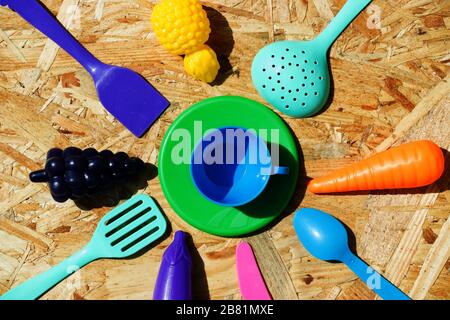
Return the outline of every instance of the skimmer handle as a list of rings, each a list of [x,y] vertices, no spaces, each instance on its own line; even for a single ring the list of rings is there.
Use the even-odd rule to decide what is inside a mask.
[[[343,7],[332,21],[328,25],[316,39],[320,43],[325,47],[329,48],[354,19],[361,13],[372,0],[348,0]]]

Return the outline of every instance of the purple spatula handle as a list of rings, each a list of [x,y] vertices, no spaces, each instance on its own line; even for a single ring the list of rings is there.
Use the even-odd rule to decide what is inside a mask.
[[[189,250],[185,241],[186,233],[179,231],[175,232],[175,233],[173,242],[169,245],[163,255],[159,272],[157,278],[153,296],[153,300],[192,300],[192,290],[191,285],[192,281],[191,277],[192,261]]]
[[[59,22],[46,8],[44,8],[40,2],[36,0],[0,0],[1,5],[6,5],[11,9],[15,11],[27,21],[47,36],[56,43],[74,58],[92,75],[93,75],[98,67],[102,63],[97,59],[76,40]]]

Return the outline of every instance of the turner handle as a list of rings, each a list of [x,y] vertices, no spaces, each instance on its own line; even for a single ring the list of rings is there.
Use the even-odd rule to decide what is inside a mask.
[[[92,250],[89,250],[89,246],[85,247],[70,257],[45,272],[38,275],[12,289],[0,297],[0,300],[35,300],[64,279],[79,269],[97,258],[91,254]]]
[[[60,23],[38,0],[0,0],[0,5],[6,5],[11,9],[15,11],[32,25],[46,35],[61,47],[81,64],[92,75],[101,62],[96,58],[75,39]]]
[[[342,262],[344,262],[361,280],[365,282],[368,287],[375,292],[382,298],[385,300],[411,300],[411,298],[409,297],[398,288],[390,282],[369,266],[363,261],[352,253],[349,253]]]
[[[348,26],[367,6],[373,0],[348,0],[343,7],[332,21],[328,25],[316,39],[319,43],[323,43],[327,48],[331,47],[331,46],[341,34]]]

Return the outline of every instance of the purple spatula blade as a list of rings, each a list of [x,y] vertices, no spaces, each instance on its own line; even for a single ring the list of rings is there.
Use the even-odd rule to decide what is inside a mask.
[[[168,100],[163,96],[148,82],[140,75],[129,69],[113,66],[105,65],[95,70],[93,75],[99,98],[106,109],[137,137],[141,137],[147,130],[158,118],[170,104]]]

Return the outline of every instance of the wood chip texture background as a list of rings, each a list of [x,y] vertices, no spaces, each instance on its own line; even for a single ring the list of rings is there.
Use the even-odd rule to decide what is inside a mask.
[[[310,39],[319,34],[344,4],[345,0],[232,0],[202,1],[210,18],[213,31],[209,43],[217,51],[222,68],[216,84],[210,85],[196,81],[184,73],[181,57],[171,55],[159,45],[151,28],[150,15],[157,0],[42,0],[43,4],[64,24],[79,41],[103,61],[130,68],[142,74],[172,102],[170,107],[142,139],[136,139],[99,104],[91,77],[77,62],[15,13],[2,6],[0,11],[0,294],[57,263],[87,243],[98,221],[110,208],[103,206],[88,210],[68,201],[60,205],[52,200],[46,185],[29,183],[28,173],[42,167],[47,149],[56,146],[121,150],[156,165],[161,142],[166,131],[176,117],[194,103],[209,97],[225,95],[239,95],[263,102],[252,85],[250,68],[253,57],[260,48],[273,41]],[[324,262],[311,257],[298,241],[292,227],[293,212],[299,207],[314,207],[332,214],[343,221],[354,233],[355,251],[366,261],[415,299],[450,299],[450,227],[448,219],[450,210],[449,171],[434,185],[417,190],[361,193],[352,195],[316,196],[305,191],[305,177],[316,177],[395,145],[419,139],[431,139],[447,151],[450,146],[450,65],[450,2],[445,0],[374,0],[371,6],[357,18],[332,47],[330,63],[334,79],[332,104],[318,116],[306,119],[292,119],[281,115],[293,130],[301,147],[304,175],[300,179],[296,195],[280,220],[271,228],[246,239],[252,244],[269,288],[275,299],[377,299],[376,295],[342,264]],[[41,298],[46,299],[151,299],[162,253],[171,240],[171,236],[141,256],[128,260],[104,260],[96,261],[61,283]],[[235,248],[239,240],[211,236],[189,226],[169,207],[156,175],[139,191],[149,194],[156,199],[170,220],[172,230],[187,230],[193,237],[194,265],[194,299],[240,299],[235,267]]]

